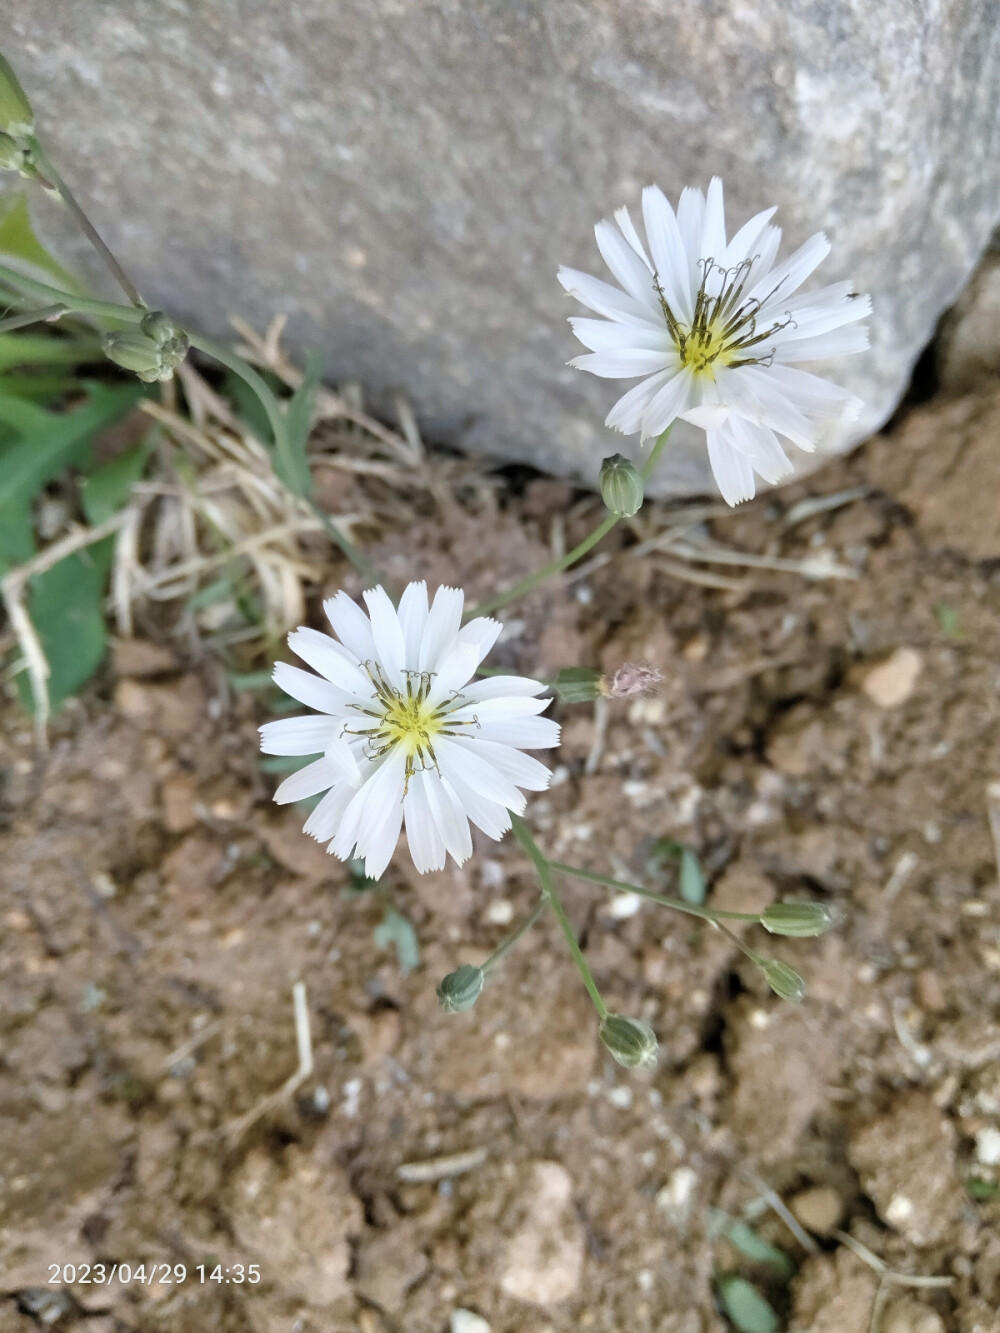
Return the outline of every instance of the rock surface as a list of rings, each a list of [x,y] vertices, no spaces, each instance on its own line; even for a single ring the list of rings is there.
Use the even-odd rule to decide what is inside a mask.
[[[233,312],[263,324],[277,311],[290,312],[293,343],[322,345],[328,376],[356,378],[387,409],[397,389],[410,397],[429,435],[593,481],[601,458],[621,442],[601,425],[617,389],[564,365],[579,349],[564,321],[574,308],[554,281],[560,262],[599,270],[591,225],[655,179],[672,195],[719,172],[726,181],[731,222],[774,203],[791,246],[822,227],[834,243],[824,280],[848,277],[874,297],[873,351],[841,363],[836,372],[868,405],[845,445],[864,437],[891,413],[940,314],[960,292],[1000,213],[1000,128],[994,91],[1000,78],[1000,32],[993,0],[930,0],[891,9],[821,0],[613,4],[421,0],[402,7],[394,0],[303,0],[291,6],[221,0],[208,9],[192,0],[109,5],[97,1],[7,0],[3,40],[65,171],[150,299],[218,333]],[[660,484],[681,492],[707,486],[701,434],[676,440]],[[46,230],[60,231],[42,200]]]

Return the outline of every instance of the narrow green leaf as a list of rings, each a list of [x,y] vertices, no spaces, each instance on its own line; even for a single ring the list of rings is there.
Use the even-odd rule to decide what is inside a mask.
[[[717,1280],[718,1291],[724,1310],[740,1333],[776,1333],[779,1323],[777,1315],[767,1300],[745,1279],[732,1275],[724,1275]]]
[[[698,860],[690,850],[685,847],[682,851],[679,881],[679,892],[682,899],[694,905],[702,905],[706,897],[706,890],[703,876]]]
[[[50,670],[48,689],[53,711],[82,687],[102,663],[107,647],[108,637],[103,610],[104,591],[113,548],[113,539],[108,539],[69,556],[31,581],[27,610],[42,645]],[[17,678],[22,698],[30,710],[33,704],[27,673],[21,672]]]
[[[32,518],[29,506],[25,504],[19,505],[14,504],[0,510],[0,573],[29,560],[36,552]]]
[[[0,396],[23,399],[38,403],[45,403],[62,396],[78,387],[74,378],[64,372],[54,371],[49,373],[33,374],[8,373],[0,375]]]
[[[270,671],[250,672],[241,673],[230,670],[227,675],[231,688],[237,692],[266,690],[274,687],[273,675]]]
[[[88,449],[95,432],[124,417],[145,393],[145,387],[140,385],[111,389],[94,384],[89,386],[89,399],[83,406],[64,413],[47,413],[30,403],[12,398],[0,398],[0,420],[12,425],[19,419],[25,427],[20,441],[5,450],[0,475],[0,508],[29,501],[45,484]]]
[[[307,354],[306,371],[302,382],[285,407],[290,456],[286,459],[275,453],[275,472],[294,494],[306,496],[312,493],[313,483],[307,459],[307,447],[311,430],[316,398],[321,378],[322,364],[318,353],[312,351]]]
[[[97,340],[48,334],[13,331],[0,334],[0,372],[13,368],[39,365],[52,366],[68,366],[95,359],[100,355]]]
[[[81,488],[81,498],[83,509],[89,523],[98,525],[110,518],[128,503],[133,485],[140,480],[154,446],[152,439],[147,440],[97,468],[84,481]]]
[[[400,968],[404,974],[413,970],[418,966],[420,958],[419,946],[415,931],[408,919],[392,907],[388,907],[382,921],[374,931],[374,942],[378,948],[385,949],[391,945],[395,947]]]
[[[739,1252],[754,1263],[768,1267],[784,1280],[790,1278],[794,1271],[794,1265],[786,1253],[763,1238],[743,1220],[731,1217],[722,1210],[712,1209],[709,1216],[709,1228],[712,1234],[724,1236]]]
[[[35,234],[30,217],[26,190],[0,199],[0,253],[21,261],[30,270],[40,271],[45,276],[56,280],[56,284],[69,292],[82,293],[83,288],[79,281],[54,258]]]
[[[225,394],[236,406],[240,416],[255,437],[263,443],[268,444],[273,438],[271,426],[267,414],[255,392],[238,376],[228,371],[225,380]],[[272,389],[281,392],[281,383],[271,372],[261,371],[262,376]]]

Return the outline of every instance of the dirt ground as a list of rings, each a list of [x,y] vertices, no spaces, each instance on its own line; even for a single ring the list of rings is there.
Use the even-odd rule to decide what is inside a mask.
[[[564,898],[608,1003],[652,1022],[663,1046],[655,1075],[626,1074],[600,1051],[588,1002],[553,922],[543,919],[493,978],[471,1014],[441,1014],[433,988],[458,963],[482,959],[535,901],[533,877],[516,845],[483,843],[463,870],[418,877],[398,855],[378,892],[352,892],[348,871],[300,833],[303,814],[270,803],[275,779],[260,771],[255,726],[267,716],[258,696],[230,693],[220,668],[160,645],[124,643],[97,685],[56,719],[51,752],[41,758],[11,697],[3,708],[0,868],[0,1331],[79,1328],[87,1333],[448,1333],[612,1333],[722,1333],[717,1277],[739,1272],[764,1291],[788,1331],[866,1333],[879,1278],[834,1228],[903,1275],[950,1277],[950,1286],[890,1284],[878,1318],[882,1333],[999,1333],[1000,1318],[1000,892],[998,888],[1000,663],[1000,395],[983,394],[915,407],[890,433],[790,490],[692,530],[779,568],[693,563],[612,539],[611,556],[512,607],[494,661],[546,676],[566,664],[654,663],[665,675],[658,694],[629,702],[559,707],[565,734],[551,791],[529,800],[529,817],[550,856],[658,885],[651,844],[671,836],[698,851],[714,905],[748,911],[779,897],[817,897],[840,909],[840,928],[819,940],[751,939],[804,973],[810,994],[797,1008],[772,997],[751,965],[717,932],[647,903],[631,914],[600,888],[565,881]],[[390,575],[462,582],[476,594],[545,558],[551,540],[583,535],[594,503],[549,480],[429,514],[372,550]],[[247,1126],[239,1120],[296,1071],[292,984],[306,982],[316,1059],[312,1076]],[[422,958],[408,976],[373,933],[390,903],[414,924]],[[793,1273],[756,1263],[720,1234],[720,1210],[787,1252]],[[66,1283],[64,1265],[132,1265],[131,1281]],[[771,1188],[815,1236],[806,1248],[762,1197]],[[857,577],[810,579],[779,561],[837,563]],[[653,538],[677,512],[650,505],[638,537]],[[319,596],[358,582],[333,565],[315,591]],[[798,503],[814,496],[840,497],[826,510]],[[259,1283],[232,1280],[256,1263]]]

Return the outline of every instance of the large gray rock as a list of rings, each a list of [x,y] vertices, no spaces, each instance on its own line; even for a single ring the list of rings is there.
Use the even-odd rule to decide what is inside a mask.
[[[827,281],[847,276],[873,294],[872,351],[829,368],[868,403],[846,447],[886,420],[942,310],[956,298],[1000,214],[1000,8],[995,0],[909,0],[903,5],[840,0],[218,0],[5,0],[1,41],[32,96],[59,160],[150,300],[219,333],[232,312],[263,324],[276,311],[290,311],[293,342],[321,344],[329,378],[359,378],[377,404],[399,389],[412,399],[428,436],[594,480],[599,458],[622,444],[601,422],[624,385],[596,380],[563,364],[580,350],[564,320],[576,308],[554,280],[559,263],[601,271],[590,226],[655,180],[674,198],[682,186],[722,174],[732,223],[774,202],[789,245],[825,228],[835,248],[820,275]],[[674,490],[709,488],[703,451],[677,440],[665,467]]]

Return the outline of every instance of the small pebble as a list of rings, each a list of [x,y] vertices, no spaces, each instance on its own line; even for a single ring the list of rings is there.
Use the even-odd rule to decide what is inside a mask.
[[[451,1333],[491,1333],[491,1326],[483,1317],[471,1311],[464,1309],[456,1309],[451,1315]]]
[[[901,646],[884,661],[867,673],[862,685],[863,692],[881,709],[891,709],[899,706],[907,700],[913,692],[922,667],[922,657],[916,649]]]
[[[843,1214],[843,1203],[837,1191],[832,1186],[817,1186],[803,1191],[792,1198],[789,1205],[793,1214],[806,1229],[820,1235],[829,1234],[839,1223]]]

